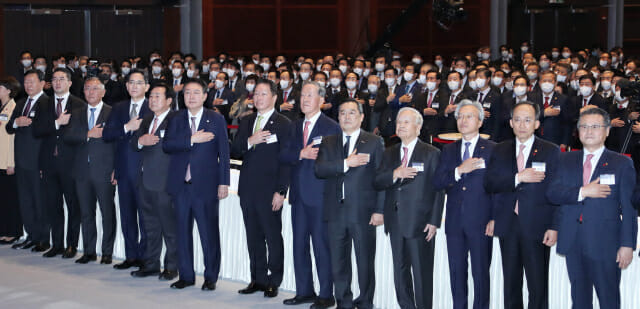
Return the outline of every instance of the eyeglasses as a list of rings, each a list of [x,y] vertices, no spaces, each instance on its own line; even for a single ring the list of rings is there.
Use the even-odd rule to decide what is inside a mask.
[[[577,126],[579,127],[578,128],[582,130],[586,130],[590,129],[595,130],[602,128],[605,128],[609,126],[599,124],[589,125],[581,124]]]
[[[133,85],[141,86],[145,84],[145,81],[129,81],[128,84]]]

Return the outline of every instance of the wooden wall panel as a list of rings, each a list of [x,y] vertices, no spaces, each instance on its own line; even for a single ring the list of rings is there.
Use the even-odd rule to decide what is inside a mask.
[[[179,8],[175,7],[165,7],[163,10],[163,36],[162,43],[163,41],[162,53],[165,57],[169,57],[170,53],[181,50],[181,37],[180,16],[180,12]]]
[[[282,49],[291,52],[296,53],[308,50],[314,51],[318,50],[320,51],[335,50],[337,45],[339,32],[337,25],[338,22],[335,8],[321,9],[304,9],[288,8],[283,10],[282,19]]]
[[[275,8],[216,8],[213,12],[213,27],[212,35],[203,39],[210,39],[214,41],[215,51],[204,51],[204,55],[212,55],[219,51],[238,52],[248,53],[255,50],[267,52],[272,52],[276,50],[276,43],[274,37],[276,33],[276,25],[275,20],[276,12]]]

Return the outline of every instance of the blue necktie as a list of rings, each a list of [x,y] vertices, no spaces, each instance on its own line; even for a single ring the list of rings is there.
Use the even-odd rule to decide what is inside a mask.
[[[88,129],[90,130],[94,127],[95,121],[95,112],[96,108],[95,107],[91,107],[93,108],[90,108],[91,115],[90,116],[88,124]]]
[[[465,142],[465,148],[462,159],[463,162],[469,158],[470,156],[469,151],[469,147],[471,143],[472,142]]]
[[[409,86],[411,85],[407,85],[405,90],[405,94],[408,94],[411,87]]]

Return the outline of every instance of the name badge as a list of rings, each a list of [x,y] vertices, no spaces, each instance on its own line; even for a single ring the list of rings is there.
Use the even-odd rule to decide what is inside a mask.
[[[164,136],[165,130],[160,130],[159,133],[160,138],[164,138]]]
[[[35,111],[30,111],[29,116],[30,117],[32,118],[35,117]]]
[[[8,115],[6,114],[0,114],[0,121],[8,121]]]
[[[483,103],[483,107],[486,108],[490,108],[491,107],[491,103]]]
[[[557,105],[559,106],[553,106],[552,108],[554,109],[561,110],[561,106]]]
[[[477,163],[477,167],[480,169],[485,169],[486,167],[484,159],[481,158],[481,159],[482,160]]]
[[[322,141],[322,136],[318,136],[313,138],[313,142],[312,142],[314,146],[316,145],[320,145]]]
[[[268,136],[266,140],[266,143],[269,144],[278,142],[277,136],[276,134],[272,134]]]
[[[424,163],[419,162],[415,162],[411,164],[412,169],[413,168],[416,169],[417,172],[424,172]]]
[[[439,103],[437,102],[433,102],[431,106],[432,108],[437,109],[439,108]]]
[[[287,101],[287,103],[294,105],[295,105],[295,100],[291,100]]]
[[[540,172],[545,172],[546,170],[546,163],[544,162],[532,162],[532,167],[535,171]]]
[[[224,100],[222,104],[223,105],[227,105],[228,104],[228,100]]]
[[[600,184],[609,185],[615,185],[615,175],[613,174],[602,174],[604,175],[600,175]]]

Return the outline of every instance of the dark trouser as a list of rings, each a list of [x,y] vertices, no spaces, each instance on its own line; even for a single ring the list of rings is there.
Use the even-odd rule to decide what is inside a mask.
[[[324,298],[329,298],[333,297],[332,267],[331,267],[327,228],[326,222],[323,220],[322,207],[306,205],[301,201],[292,206],[293,251],[294,265],[296,285],[296,295],[301,296],[309,296],[314,294],[310,246],[310,239],[313,244],[313,248],[317,273],[320,284],[320,290],[319,297]]]
[[[65,248],[64,238],[65,226],[64,203],[66,201],[68,217],[68,228],[66,240],[67,247],[77,248],[80,230],[80,210],[78,205],[74,181],[71,175],[68,171],[62,170],[57,165],[52,170],[43,172],[43,184],[46,195],[46,211],[53,242],[53,247],[60,248]]]
[[[23,234],[23,229],[18,200],[17,188],[15,175],[7,175],[5,170],[0,170],[0,196],[2,196],[2,201],[0,204],[0,213],[3,215],[0,218],[0,237],[21,237]]]
[[[468,257],[470,253],[474,290],[473,309],[489,308],[490,301],[490,274],[489,272],[491,261],[493,238],[485,236],[483,231],[475,231],[467,233],[462,227],[446,234],[448,256],[451,288],[453,301],[453,308],[458,309],[464,309],[468,308]]]
[[[35,242],[39,242],[49,244],[50,242],[47,224],[44,219],[44,210],[42,198],[40,171],[15,167],[16,175],[17,188],[20,211],[26,232],[28,233],[28,238]]]
[[[336,301],[339,308],[373,308],[373,299],[375,288],[375,273],[376,227],[367,223],[350,223],[345,220],[328,221],[328,235],[330,247],[333,281],[334,279]],[[355,251],[360,296],[354,301],[351,289],[352,275],[352,243]]]
[[[180,279],[191,282],[195,282],[195,274],[193,264],[193,222],[195,218],[197,224],[203,252],[205,269],[204,274],[204,279],[216,283],[219,275],[221,255],[220,250],[220,243],[218,205],[219,201],[215,198],[211,200],[202,200],[199,193],[193,191],[193,186],[189,185],[174,197],[175,213],[176,213],[178,266]]]
[[[146,248],[146,236],[143,224],[144,221],[142,217],[141,212],[139,212],[139,200],[136,185],[131,182],[126,175],[118,179],[118,189],[120,216],[120,220],[125,246],[125,254],[127,260],[143,260]]]
[[[164,260],[164,268],[168,270],[177,271],[177,244],[175,210],[169,195],[163,191],[155,191],[146,189],[142,184],[139,185],[140,209],[143,215],[145,231],[147,237],[147,246],[144,261],[144,270],[160,270],[160,258],[162,249],[163,237],[166,248]]]
[[[566,254],[566,263],[571,286],[572,308],[588,309],[593,308],[593,292],[594,286],[599,300],[600,308],[621,308],[620,286],[621,276],[621,271],[615,260],[596,260],[587,256],[584,251],[585,243],[592,240],[586,239],[585,233],[581,230],[582,226],[579,226],[576,241],[570,253]]]
[[[529,293],[528,308],[532,309],[543,308],[548,308],[548,274],[549,268],[550,248],[542,243],[542,239],[530,239],[523,236],[523,231],[516,217],[512,224],[512,232],[500,238],[500,246],[501,250],[504,282],[504,308],[523,308],[523,297],[522,293],[523,281],[523,269],[527,279],[527,285]]]
[[[242,196],[240,200],[247,240],[248,249],[250,261],[251,281],[263,285],[271,285],[277,287],[281,284],[283,276],[284,266],[284,251],[283,240],[281,232],[282,228],[281,216],[282,210],[274,212],[272,209],[271,200],[265,201],[260,201],[249,196]]]
[[[115,237],[116,221],[114,198],[114,186],[110,183],[109,179],[80,179],[76,180],[76,186],[80,208],[83,239],[83,246],[84,254],[96,254],[96,243],[97,239],[96,224],[96,201],[99,205],[102,218],[102,255],[112,255]]]
[[[426,233],[414,238],[407,238],[403,236],[401,232],[392,230],[389,234],[392,251],[394,274],[394,280],[397,299],[400,307],[404,309],[409,308],[432,308],[433,288],[433,269],[434,259],[435,237],[427,242],[425,238]]]

